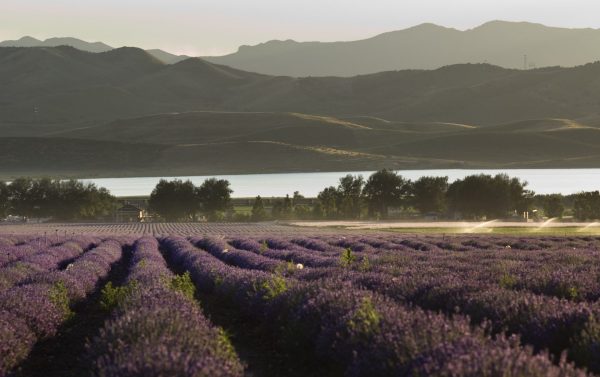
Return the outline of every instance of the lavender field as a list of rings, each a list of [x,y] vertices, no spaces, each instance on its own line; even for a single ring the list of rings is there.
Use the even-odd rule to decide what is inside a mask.
[[[384,234],[276,234],[207,236],[201,232],[185,235],[57,235],[0,235],[0,376],[452,376],[585,376],[600,372],[600,238],[590,237],[415,236]]]

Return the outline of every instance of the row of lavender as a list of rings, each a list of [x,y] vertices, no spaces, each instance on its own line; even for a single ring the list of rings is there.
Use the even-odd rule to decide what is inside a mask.
[[[205,318],[194,300],[193,292],[185,288],[185,280],[173,275],[159,251],[156,238],[142,238],[135,242],[131,264],[126,284],[116,295],[112,317],[100,331],[99,335],[89,344],[86,357],[91,360],[93,375],[107,377],[138,376],[243,376],[243,368],[236,354],[224,335]]]
[[[207,320],[194,299],[193,285],[182,276],[173,275],[169,267],[190,273],[196,289],[225,301],[241,314],[263,323],[277,344],[292,348],[291,353],[311,350],[316,358],[344,371],[345,375],[441,375],[566,376],[586,374],[561,361],[554,363],[542,350],[548,349],[558,358],[564,349],[580,365],[598,371],[599,315],[593,283],[579,274],[595,272],[598,240],[589,238],[558,239],[546,238],[524,239],[483,237],[455,238],[375,236],[367,237],[318,237],[306,238],[165,238],[160,240],[169,268],[155,238],[101,240],[97,238],[79,237],[48,242],[45,238],[0,237],[0,273],[0,377],[28,356],[34,342],[55,335],[58,328],[71,317],[70,306],[90,295],[121,256],[124,245],[134,245],[126,283],[121,287],[108,289],[111,318],[88,345],[86,357],[95,376],[155,375],[242,376],[243,368],[227,337]],[[526,272],[535,270],[546,265],[548,271],[567,271],[587,294],[560,299],[554,290],[540,292]],[[513,333],[533,348],[523,347]]]
[[[57,336],[61,326],[65,326],[77,314],[71,310],[76,304],[88,299],[92,292],[98,293],[99,309],[112,311],[110,317],[94,339],[88,342],[86,352],[81,358],[87,362],[92,376],[167,376],[171,375],[192,376],[242,376],[243,368],[225,333],[211,324],[204,316],[193,295],[193,286],[188,276],[173,276],[159,250],[157,240],[153,238],[132,239],[123,237],[104,239],[85,237],[58,239],[53,243],[41,242],[42,238],[0,237],[0,254],[4,262],[0,269],[3,285],[0,294],[0,376],[11,376],[18,372],[15,368],[28,357],[36,343]],[[101,288],[100,285],[119,261],[124,262],[124,252],[132,257],[124,285],[115,288],[110,281]]]
[[[422,252],[399,250],[389,246],[366,252],[359,242],[351,244],[346,240],[337,241],[364,251],[352,253],[319,239],[265,239],[260,241],[249,239],[234,239],[230,240],[203,238],[191,239],[193,243],[230,265],[255,270],[281,272],[281,260],[288,261],[288,269],[282,270],[299,281],[323,284],[323,281],[332,280],[349,283],[355,287],[368,289],[405,304],[416,305],[429,310],[441,311],[449,315],[460,313],[470,316],[473,323],[478,324],[489,321],[494,334],[505,332],[520,335],[525,343],[533,345],[537,350],[548,349],[557,356],[567,349],[571,359],[595,371],[599,370],[597,346],[600,342],[597,320],[600,316],[600,307],[594,302],[574,302],[521,290],[507,289],[507,281],[490,279],[477,268],[482,258],[491,266],[507,258],[548,267],[573,258],[574,254],[594,260],[597,256],[595,250],[575,251],[558,247],[551,252],[519,251],[509,251],[502,249],[487,253],[461,253]],[[302,261],[303,270],[294,272],[294,261]],[[373,239],[363,240],[383,247],[381,240]],[[461,265],[473,263],[475,268],[465,269]]]
[[[362,273],[341,262],[337,250],[321,240],[297,240],[290,242],[283,240],[230,240],[203,238],[182,239],[168,238],[162,240],[167,256],[173,264],[190,272],[198,289],[229,301],[242,313],[265,323],[273,332],[273,336],[288,339],[287,346],[293,345],[299,350],[312,349],[316,358],[322,358],[324,363],[332,362],[350,376],[375,375],[504,375],[563,376],[584,374],[563,363],[555,365],[543,354],[534,355],[530,349],[521,347],[516,339],[498,336],[493,339],[479,326],[472,327],[467,318],[460,315],[446,316],[410,307],[382,292],[366,289],[354,283],[350,276],[358,276]],[[302,243],[323,246],[319,252],[298,245]],[[280,263],[283,259],[301,260],[305,263]],[[280,243],[281,249],[272,248],[275,243]],[[359,264],[359,269],[367,265]]]
[[[108,274],[112,266],[121,256],[122,249],[120,241],[110,240],[101,242],[97,239],[86,237],[77,237],[63,243],[59,246],[54,246],[29,249],[31,245],[20,245],[28,251],[12,262],[22,264],[18,266],[10,263],[0,270],[0,274],[4,279],[5,284],[0,295],[0,376],[6,375],[18,364],[27,358],[35,343],[56,335],[58,329],[72,316],[71,307],[95,289],[97,282]],[[59,270],[58,265],[63,261],[71,262],[64,268]],[[13,275],[14,269],[23,269],[25,273]]]

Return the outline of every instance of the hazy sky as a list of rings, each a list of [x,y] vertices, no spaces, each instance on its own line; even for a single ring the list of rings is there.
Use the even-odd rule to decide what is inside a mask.
[[[532,21],[554,26],[600,28],[600,1],[594,0],[336,0],[100,0],[0,0],[0,40],[13,39],[26,35],[42,38],[57,36],[72,36],[91,41],[102,41],[116,47],[126,45],[147,48],[161,48],[169,51],[194,55],[218,55],[235,51],[241,44],[255,44],[273,39],[318,40],[325,41],[362,39],[384,32],[405,28],[424,22],[431,22],[460,29],[468,29],[490,20]]]

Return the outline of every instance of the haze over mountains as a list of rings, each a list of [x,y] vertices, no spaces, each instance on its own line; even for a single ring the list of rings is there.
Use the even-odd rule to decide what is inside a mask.
[[[452,65],[435,70],[394,71],[346,78],[296,78],[256,74],[191,58],[169,66],[140,48],[119,48],[100,53],[85,52],[69,46],[25,48],[0,47],[0,172],[6,175],[122,176],[340,170],[359,170],[383,168],[534,167],[588,167],[600,165],[600,62],[572,68],[548,68],[532,70],[512,70],[485,64]]]
[[[102,42],[88,42],[75,38],[70,37],[58,38],[50,38],[43,41],[29,36],[25,36],[17,40],[8,40],[0,42],[0,47],[48,47],[69,46],[84,51],[96,53],[111,51],[114,48]],[[189,56],[181,55],[174,55],[159,49],[151,49],[146,51],[163,62],[168,64],[172,64],[189,58]]]
[[[274,75],[284,75],[300,77],[309,76],[352,76],[392,70],[419,69],[435,69],[443,66],[464,63],[487,63],[507,68],[523,68],[557,66],[570,67],[600,60],[600,29],[573,29],[550,27],[534,23],[494,21],[469,30],[463,31],[430,24],[423,24],[407,29],[386,33],[364,40],[345,42],[303,42],[274,40],[254,46],[243,46],[235,53],[220,57],[205,57],[208,61],[250,71]]]
[[[419,69],[434,69],[449,65],[465,63],[486,63],[506,68],[517,69],[556,66],[570,67],[600,60],[600,29],[575,29],[552,27],[524,22],[492,21],[475,28],[463,31],[431,24],[423,24],[406,29],[386,33],[362,40],[343,42],[298,42],[291,40],[274,40],[253,46],[241,46],[237,52],[224,56],[203,57],[207,61],[257,73],[298,77],[315,76],[340,76],[345,77],[394,70]],[[88,52],[104,52],[113,48],[101,42],[91,43],[72,38],[53,38],[42,41],[29,37],[24,37],[19,40],[0,42],[0,47],[54,47],[65,44]],[[189,56],[173,54],[162,50],[152,49],[147,52],[169,65],[184,60]]]
[[[420,69],[392,71],[349,77],[293,77],[261,74],[215,64],[199,58],[189,58],[169,64],[164,56],[137,48],[114,48],[98,43],[91,44],[71,39],[38,41],[25,38],[18,42],[24,45],[46,44],[46,47],[0,47],[0,179],[20,175],[109,176],[188,175],[307,171],[366,170],[382,168],[457,168],[598,167],[600,163],[600,63],[590,63],[570,68],[509,69],[487,64],[455,64],[431,70]],[[69,47],[62,44],[77,44],[79,48]]]

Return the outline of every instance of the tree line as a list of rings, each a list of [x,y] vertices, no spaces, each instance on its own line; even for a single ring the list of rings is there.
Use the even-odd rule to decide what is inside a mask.
[[[288,197],[282,200],[283,213],[274,211],[271,217],[266,213],[260,197],[256,198],[250,218],[254,220],[274,218],[321,219],[358,219],[362,218],[383,219],[400,215],[430,216],[436,218],[476,220],[485,218],[490,219],[514,217],[522,217],[524,213],[533,218],[545,216],[551,218],[561,218],[569,207],[574,218],[581,220],[600,219],[600,195],[598,191],[581,193],[564,196],[559,194],[545,195],[537,195],[526,187],[528,183],[501,173],[495,176],[482,174],[468,176],[450,183],[448,177],[425,176],[413,181],[406,179],[395,172],[383,169],[371,175],[365,180],[362,176],[350,174],[340,178],[338,185],[327,187],[318,194],[317,201],[309,210],[303,203],[295,205],[296,193],[292,199]]]
[[[226,180],[213,178],[205,180],[198,188],[190,181],[175,180],[169,181],[161,179],[152,192],[149,199],[149,210],[157,214],[163,219],[167,221],[196,221],[199,214],[204,216],[207,220],[212,221],[221,219],[221,213],[233,209],[231,203],[231,192],[230,183]]]
[[[97,187],[93,184],[74,180],[55,180],[48,178],[37,179],[25,178],[18,178],[8,184],[0,181],[0,218],[12,215],[27,218],[50,218],[63,221],[86,220],[94,220],[106,218],[112,215],[117,205],[116,198],[112,196],[108,190]]]
[[[191,181],[173,180],[161,180],[153,190],[148,202],[150,211],[158,220],[171,221],[196,221],[203,218],[209,221],[225,220],[236,221],[260,221],[276,219],[386,219],[391,217],[422,216],[452,219],[492,219],[519,216],[526,212],[535,217],[561,218],[567,211],[576,219],[585,221],[600,219],[600,191],[586,192],[564,196],[559,194],[537,195],[527,189],[527,183],[503,174],[493,176],[481,174],[468,176],[450,183],[448,177],[435,177],[427,176],[411,181],[391,170],[380,170],[366,178],[350,174],[340,178],[337,185],[324,188],[314,200],[307,200],[298,192],[284,198],[269,200],[269,206],[260,196],[256,197],[250,209],[244,213],[236,212],[231,199],[232,192],[229,181],[212,178],[195,187]],[[110,220],[119,205],[117,200],[108,190],[75,180],[64,180],[19,178],[9,183],[0,182],[0,218],[12,215],[30,218],[49,218],[62,221],[93,220]]]

